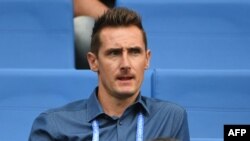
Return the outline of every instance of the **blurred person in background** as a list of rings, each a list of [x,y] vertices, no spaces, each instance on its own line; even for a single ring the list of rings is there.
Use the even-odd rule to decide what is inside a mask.
[[[88,62],[86,57],[87,53],[90,49],[90,44],[92,31],[94,24],[95,20],[99,17],[103,15],[103,13],[107,11],[109,8],[113,8],[115,5],[115,0],[74,0],[74,24],[75,44],[75,65],[76,69],[89,69],[89,67]]]

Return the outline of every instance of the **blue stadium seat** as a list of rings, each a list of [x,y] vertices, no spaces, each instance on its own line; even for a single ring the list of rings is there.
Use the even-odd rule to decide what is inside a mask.
[[[44,70],[46,69],[38,70],[30,70],[32,69],[24,70],[25,69],[17,70],[18,69],[8,70],[0,69],[0,123],[1,121],[0,132],[1,133],[0,140],[3,141],[14,141],[21,140],[19,141],[27,140],[28,138],[33,120],[38,116],[38,114],[50,108],[61,106],[72,101],[81,99],[88,98],[97,84],[97,74],[89,70],[78,70],[64,69]],[[145,80],[142,87],[142,94],[147,96],[151,96],[151,82],[152,70],[148,70],[145,75]]]
[[[73,25],[73,6],[71,0],[0,0],[0,5],[0,68],[22,68],[55,69],[74,68]]]
[[[149,48],[152,50],[152,59],[151,68],[183,69],[250,69],[250,57],[249,53],[250,37],[250,1],[248,0],[145,0],[141,1],[133,0],[117,0],[117,6],[123,6],[131,8],[137,11],[141,14],[145,29],[148,35]]]
[[[148,97],[152,97],[152,80],[153,70],[151,69],[147,69],[149,70],[145,71],[143,85],[142,83],[141,90],[141,94]]]
[[[78,99],[87,98],[97,84],[97,79],[96,74],[91,71],[79,71],[67,69],[68,70],[0,70],[0,123],[1,121],[0,132],[1,133],[0,140],[3,141],[16,141],[18,140],[23,141],[28,139],[29,134],[33,120],[39,113],[48,109],[49,108],[57,107]]]
[[[250,124],[250,105],[249,101],[250,97],[250,71],[248,70],[172,70],[156,69],[153,74],[152,89],[152,97],[165,100],[171,101],[179,104],[183,106],[187,109],[188,114],[190,131],[190,135],[193,141],[218,140],[223,140],[223,124]]]

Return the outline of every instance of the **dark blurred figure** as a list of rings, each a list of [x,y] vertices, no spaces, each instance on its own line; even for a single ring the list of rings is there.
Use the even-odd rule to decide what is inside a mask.
[[[89,67],[86,56],[87,53],[90,49],[90,43],[92,31],[92,29],[94,25],[95,20],[99,17],[106,11],[110,8],[113,8],[115,5],[115,0],[74,0],[74,17],[75,15],[74,22],[75,43],[75,65],[76,69],[89,69]]]

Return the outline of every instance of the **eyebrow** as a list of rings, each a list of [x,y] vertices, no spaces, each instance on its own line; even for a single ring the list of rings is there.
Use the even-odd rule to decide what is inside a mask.
[[[123,48],[121,47],[119,48],[111,48],[106,50],[105,53],[106,54],[108,54],[112,52],[122,52]],[[140,47],[138,46],[135,46],[127,48],[128,51],[132,51],[136,50],[140,51],[144,50]]]
[[[105,54],[108,54],[112,52],[121,52],[122,50],[122,48],[109,48],[111,49],[107,49],[105,52]]]
[[[124,49],[122,48],[111,48],[106,50],[107,52],[112,51],[119,51]],[[126,49],[128,50],[132,50],[137,49],[138,50],[142,50],[142,48],[137,46],[133,46],[135,47],[130,47]]]
[[[137,46],[133,47],[128,48],[129,52],[131,50],[135,50],[142,51],[142,48]]]

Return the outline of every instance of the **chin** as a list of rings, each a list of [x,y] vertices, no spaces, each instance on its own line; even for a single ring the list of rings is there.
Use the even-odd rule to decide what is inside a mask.
[[[118,91],[117,94],[120,98],[129,98],[135,95],[137,93],[135,91],[129,90],[131,91],[125,90],[120,90],[122,91]]]

